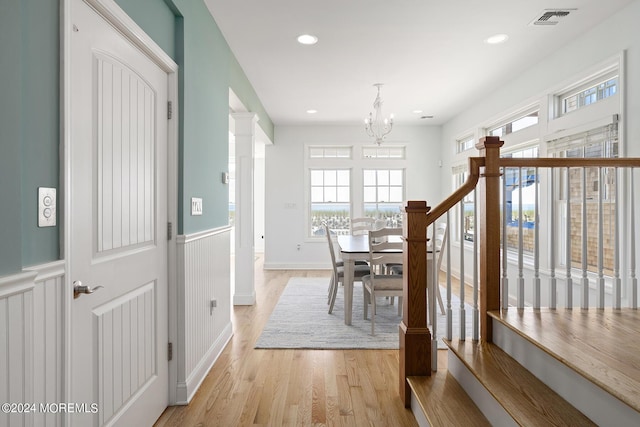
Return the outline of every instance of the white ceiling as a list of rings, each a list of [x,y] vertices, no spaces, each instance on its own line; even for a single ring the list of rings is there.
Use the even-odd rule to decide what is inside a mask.
[[[359,124],[371,110],[376,93],[373,83],[382,83],[383,114],[394,113],[397,123],[434,125],[442,124],[507,80],[513,78],[634,0],[487,0],[481,1],[457,0],[204,0],[211,13],[275,125],[321,123]],[[561,9],[577,8],[555,26],[535,26],[530,24],[547,9]],[[496,33],[506,33],[510,38],[505,44],[489,45],[483,41]],[[296,42],[297,36],[306,33],[319,37],[317,45],[305,46]],[[434,115],[434,119],[421,119],[420,115]],[[310,109],[319,110],[314,116],[305,112]],[[412,110],[422,110],[423,114],[415,114]]]

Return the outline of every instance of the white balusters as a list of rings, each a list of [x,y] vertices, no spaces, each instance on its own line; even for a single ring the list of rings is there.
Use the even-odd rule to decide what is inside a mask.
[[[541,289],[539,269],[539,251],[540,244],[539,237],[539,228],[540,224],[539,219],[539,169],[535,167],[535,179],[534,183],[535,187],[534,194],[534,198],[535,202],[534,207],[534,280],[533,278],[534,286],[534,308],[538,309],[541,305]]]
[[[603,210],[604,186],[603,169],[599,167],[598,178],[598,254],[597,274],[598,276],[597,285],[597,307],[601,309],[605,307],[605,291],[604,268],[604,231]]]
[[[437,224],[433,223],[431,226],[432,233],[431,240],[431,263],[427,262],[428,268],[427,274],[432,275],[429,281],[431,285],[427,287],[427,300],[428,304],[427,313],[430,319],[431,329],[431,361],[432,371],[437,371],[438,367],[437,353],[438,333],[437,325],[438,323],[438,316],[436,296],[436,287],[439,286],[437,278],[436,243],[436,236]]]
[[[636,275],[636,258],[635,225],[635,213],[634,178],[634,169],[630,168],[630,188],[628,200],[630,205],[629,222],[629,236],[630,240],[629,245],[630,262],[629,260],[630,276],[630,285],[631,289],[630,296],[630,307],[635,309],[638,308],[638,285]]]
[[[582,199],[581,203],[582,211],[581,225],[582,243],[582,254],[581,258],[582,276],[582,290],[581,307],[584,309],[588,308],[589,304],[589,289],[588,266],[587,258],[588,254],[588,229],[587,206],[587,179],[586,168],[582,167]]]
[[[463,340],[466,338],[466,328],[464,304],[465,276],[464,266],[465,264],[465,243],[464,235],[465,233],[465,224],[464,199],[460,203],[461,228],[460,245],[460,296],[459,294],[460,302],[460,325],[459,338]],[[474,229],[474,240],[478,238],[476,231]]]
[[[619,184],[618,179],[619,169],[615,168],[613,177],[615,190],[614,194],[615,206],[615,213],[614,217],[615,221],[614,230],[615,235],[614,258],[613,296],[613,308],[617,309],[621,309],[621,291],[620,266],[620,220],[619,220],[621,213],[619,208],[620,204],[619,195]]]
[[[446,231],[447,235],[446,242],[447,266],[447,275],[446,298],[446,309],[447,321],[446,336],[448,340],[452,340],[452,317],[453,315],[451,303],[451,291],[452,287],[451,278],[451,263],[450,226],[451,223],[450,218],[450,211],[447,211],[446,215],[447,217],[447,227]]]
[[[503,211],[502,234],[502,280],[501,301],[503,309],[507,309],[509,304],[509,295],[508,272],[508,266],[507,249],[508,245],[507,224],[509,220],[507,217],[508,213],[507,202],[505,198],[507,191],[507,179],[506,168],[503,168],[502,174],[503,178]]]
[[[570,183],[571,179],[570,174],[570,169],[568,166],[566,169],[566,230],[565,229],[566,237],[565,257],[566,267],[566,287],[565,291],[566,302],[565,304],[567,308],[573,308],[573,283],[571,274],[572,266],[571,250],[572,246],[571,237],[571,187]]]
[[[524,250],[523,221],[524,218],[523,213],[523,198],[522,194],[524,181],[522,175],[522,167],[518,167],[518,203],[519,207],[518,212],[518,270],[517,293],[517,308],[524,308],[525,297],[524,290],[524,278],[523,271],[524,263],[523,254]]]
[[[556,226],[556,209],[555,186],[555,179],[556,171],[552,169],[550,173],[550,211],[549,230],[550,228],[549,236],[551,237],[549,241],[549,264],[550,278],[549,301],[549,307],[555,309],[557,305],[557,280],[555,274],[556,250],[556,244],[555,240],[556,232],[555,230]]]
[[[479,340],[479,312],[478,301],[479,285],[478,262],[479,253],[478,248],[478,243],[479,237],[477,232],[478,228],[478,214],[477,207],[476,190],[474,190],[474,220],[473,225],[474,229],[473,252],[473,292],[472,329],[473,327],[472,336],[473,340]]]

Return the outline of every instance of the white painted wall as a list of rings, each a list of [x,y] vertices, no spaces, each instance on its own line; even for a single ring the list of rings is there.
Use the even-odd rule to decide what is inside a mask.
[[[305,196],[305,144],[320,145],[371,145],[372,141],[366,135],[362,126],[276,126],[274,144],[266,147],[265,244],[265,269],[282,269],[329,268],[330,260],[324,237],[313,239],[306,237],[305,211],[306,207]],[[405,145],[407,158],[406,171],[406,199],[426,200],[431,204],[436,204],[442,197],[441,175],[439,164],[441,157],[440,127],[418,126],[404,126],[397,124],[387,138],[387,143]],[[353,159],[354,162],[363,163],[362,159]]]

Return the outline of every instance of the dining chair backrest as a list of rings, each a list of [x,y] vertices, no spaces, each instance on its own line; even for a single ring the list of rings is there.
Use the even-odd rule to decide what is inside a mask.
[[[363,217],[361,218],[352,218],[350,222],[350,233],[353,235],[360,235],[367,234],[373,227],[375,223],[375,218]]]
[[[386,227],[387,223],[386,219],[376,219],[375,221],[372,229],[375,230],[379,230]]]
[[[401,238],[402,234],[402,228],[385,228],[377,230],[371,230],[369,233],[369,260],[372,271],[383,271],[382,266],[390,264],[402,264],[403,260],[403,243]]]
[[[323,225],[327,239],[331,258],[332,266],[335,277],[339,276],[338,275],[336,258],[333,243],[330,232],[330,229],[326,223]]]

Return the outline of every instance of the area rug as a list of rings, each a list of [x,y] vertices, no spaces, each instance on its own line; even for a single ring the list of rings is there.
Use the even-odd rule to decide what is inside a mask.
[[[288,349],[292,348],[305,349],[397,349],[399,345],[399,335],[398,328],[401,318],[397,313],[397,305],[390,305],[388,301],[382,298],[378,300],[375,328],[375,335],[371,335],[371,321],[363,319],[363,293],[361,284],[357,281],[354,288],[352,326],[344,325],[344,306],[343,287],[339,288],[333,313],[329,315],[327,302],[328,278],[311,278],[295,277],[290,279],[255,346],[259,349]],[[442,336],[445,330],[446,316],[439,314],[437,328],[438,336]],[[468,306],[466,313],[467,332],[471,331],[471,311]],[[453,320],[454,331],[456,331],[460,315],[454,309]],[[452,306],[457,308],[460,304],[458,298],[452,298]],[[439,348],[447,348],[439,339],[438,344]]]

